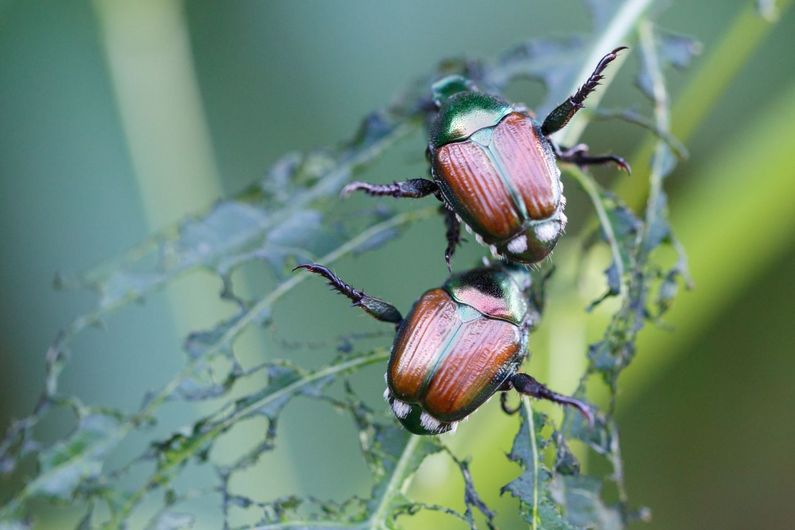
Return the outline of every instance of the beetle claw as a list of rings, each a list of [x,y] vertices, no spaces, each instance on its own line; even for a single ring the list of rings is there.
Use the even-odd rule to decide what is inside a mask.
[[[360,182],[352,182],[343,187],[339,194],[340,198],[344,199],[350,197],[354,191],[358,191]]]
[[[583,415],[586,420],[588,424],[589,428],[593,428],[595,424],[595,416],[590,406],[581,401],[574,399],[567,399],[564,403],[568,404],[574,407]]]
[[[509,415],[513,415],[517,413],[521,409],[521,404],[514,406],[509,406],[507,399],[507,392],[502,392],[500,395],[500,405],[503,411],[504,412]]]

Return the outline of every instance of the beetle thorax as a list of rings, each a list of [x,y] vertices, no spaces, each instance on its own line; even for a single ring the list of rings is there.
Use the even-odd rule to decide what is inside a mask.
[[[510,104],[498,98],[479,92],[463,92],[452,95],[442,103],[438,114],[431,125],[430,130],[431,144],[435,147],[439,147],[448,143],[467,139],[476,132],[482,129],[496,126],[504,117],[512,111]]]

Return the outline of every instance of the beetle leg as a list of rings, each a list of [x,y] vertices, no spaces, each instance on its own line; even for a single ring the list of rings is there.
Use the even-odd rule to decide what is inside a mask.
[[[439,208],[445,220],[447,245],[445,252],[445,259],[449,272],[452,272],[451,265],[451,259],[461,239],[460,236],[461,225],[453,211],[452,211],[443,205]]]
[[[588,147],[584,144],[579,144],[571,148],[567,148],[562,146],[558,146],[553,143],[553,149],[557,158],[561,161],[571,163],[581,167],[589,165],[598,165],[610,163],[614,163],[621,169],[631,175],[631,169],[628,163],[621,157],[611,154],[595,156],[591,156],[588,152]]]
[[[501,408],[505,413],[509,415],[513,415],[517,413],[521,408],[521,404],[516,406],[512,407],[508,404],[508,392],[514,389],[513,382],[512,384],[511,378],[507,378],[497,389],[497,391],[500,392],[500,404]]]
[[[613,50],[601,59],[592,73],[583,85],[571,96],[552,111],[545,119],[541,128],[543,134],[547,136],[563,128],[576,113],[579,110],[583,107],[583,103],[590,93],[594,91],[603,77],[602,73],[610,62],[616,59],[618,53],[628,47],[622,46]]]
[[[510,378],[511,384],[518,392],[535,398],[548,400],[563,405],[572,406],[579,410],[587,420],[590,426],[594,424],[594,415],[589,405],[582,401],[555,393],[532,377],[523,373],[517,373]]]
[[[322,276],[326,278],[333,289],[352,300],[354,306],[361,308],[370,315],[378,320],[392,323],[399,325],[402,321],[402,315],[394,306],[382,300],[372,297],[361,291],[354,288],[345,282],[332,271],[326,267],[318,264],[302,264],[292,270],[303,269]]]
[[[505,413],[509,415],[513,415],[517,413],[520,409],[522,405],[519,405],[512,407],[507,402],[508,395],[507,390],[500,393],[500,405],[502,409]]]
[[[369,195],[378,196],[389,196],[397,198],[421,198],[438,192],[438,187],[436,183],[430,180],[421,178],[416,178],[384,185],[377,185],[359,181],[351,182],[343,188],[340,195],[345,198],[355,191],[363,191]]]

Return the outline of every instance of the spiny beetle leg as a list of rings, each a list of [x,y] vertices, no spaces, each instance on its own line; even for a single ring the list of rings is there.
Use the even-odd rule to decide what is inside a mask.
[[[440,211],[444,217],[446,232],[447,246],[445,252],[445,259],[449,273],[452,272],[451,263],[451,259],[461,239],[460,238],[461,225],[453,211],[449,210],[446,206],[442,205]]]
[[[557,157],[560,161],[565,162],[572,163],[580,167],[591,165],[599,165],[611,163],[615,163],[619,168],[629,174],[631,174],[631,168],[627,162],[621,157],[610,154],[594,156],[589,154],[587,146],[583,144],[579,144],[571,148],[567,148],[562,146],[556,146],[552,143]]]
[[[352,300],[354,306],[361,308],[370,315],[378,320],[393,323],[397,325],[402,322],[402,315],[394,306],[382,300],[372,297],[361,291],[354,288],[345,282],[332,271],[326,267],[318,264],[303,264],[294,268],[293,270],[303,269],[326,278],[330,286],[338,292]]]
[[[571,96],[552,111],[545,119],[542,125],[542,133],[547,136],[563,128],[576,113],[579,110],[583,107],[583,104],[588,95],[594,91],[603,78],[603,72],[609,63],[616,59],[618,53],[628,47],[622,46],[613,50],[609,53],[603,56],[590,76],[582,86]]]
[[[378,196],[389,196],[397,198],[421,198],[438,192],[438,187],[436,183],[430,180],[421,178],[416,178],[384,185],[377,185],[359,181],[351,182],[342,189],[341,196],[346,197],[355,191],[363,191],[369,195]]]
[[[573,406],[580,411],[592,427],[594,423],[594,415],[589,405],[579,400],[555,393],[532,377],[523,373],[517,373],[510,378],[511,385],[520,393],[536,398],[543,399],[564,405]]]

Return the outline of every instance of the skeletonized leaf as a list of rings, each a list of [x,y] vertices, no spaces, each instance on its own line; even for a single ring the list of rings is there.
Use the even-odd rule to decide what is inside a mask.
[[[85,411],[79,419],[75,431],[67,438],[42,452],[39,457],[40,475],[27,486],[31,495],[41,495],[70,501],[76,489],[84,480],[98,477],[102,470],[105,457],[125,433],[120,417],[98,411]]]
[[[550,495],[550,481],[553,475],[543,462],[543,452],[547,442],[541,433],[546,424],[546,417],[532,410],[529,404],[529,398],[522,398],[523,405],[520,410],[521,416],[520,427],[508,457],[524,469],[519,476],[503,488],[502,493],[507,492],[519,499],[524,518],[534,529],[555,530],[576,530],[565,519],[559,507]]]

